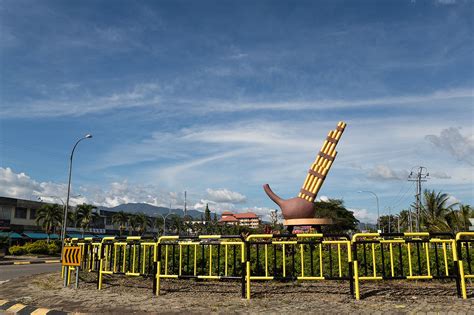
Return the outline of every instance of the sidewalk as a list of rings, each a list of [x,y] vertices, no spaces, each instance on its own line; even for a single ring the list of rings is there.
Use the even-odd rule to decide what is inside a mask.
[[[37,256],[6,256],[2,259],[0,259],[0,266],[3,265],[17,265],[30,264],[51,263],[59,263],[60,261],[60,257],[58,256],[50,256],[41,255]]]

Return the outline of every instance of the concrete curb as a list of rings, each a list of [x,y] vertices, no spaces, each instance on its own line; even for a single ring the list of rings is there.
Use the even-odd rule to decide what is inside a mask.
[[[0,299],[0,312],[4,312],[7,314],[12,314],[27,315],[31,314],[38,315],[46,315],[44,314],[53,315],[64,315],[69,314],[68,312],[53,310],[31,306],[26,305],[13,301],[9,301]]]
[[[23,261],[16,261],[0,262],[0,266],[5,265],[22,265],[33,264],[52,263],[60,263],[61,261],[60,259],[56,259],[54,260],[41,260]]]

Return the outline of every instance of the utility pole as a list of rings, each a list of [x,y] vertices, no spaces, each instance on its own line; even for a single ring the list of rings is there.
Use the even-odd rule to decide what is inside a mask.
[[[415,181],[416,183],[416,196],[415,194],[416,200],[416,231],[419,232],[420,230],[420,218],[421,204],[421,200],[422,182],[426,182],[428,177],[429,177],[429,174],[426,167],[420,166],[419,167],[418,166],[415,174],[414,171],[415,168],[412,169],[408,178],[408,181]]]

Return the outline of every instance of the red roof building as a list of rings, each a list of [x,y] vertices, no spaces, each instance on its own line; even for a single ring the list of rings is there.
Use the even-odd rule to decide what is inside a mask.
[[[260,220],[258,216],[254,213],[253,212],[239,213],[233,214],[232,212],[228,211],[224,211],[219,222],[223,224],[237,225],[248,226],[253,228],[257,228],[260,224]]]

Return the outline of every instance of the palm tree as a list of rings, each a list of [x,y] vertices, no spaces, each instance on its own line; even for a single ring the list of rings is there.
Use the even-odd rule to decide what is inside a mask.
[[[129,231],[130,235],[133,235],[139,225],[139,221],[138,216],[137,214],[130,214],[128,220]]]
[[[123,232],[126,228],[127,224],[129,220],[129,214],[128,214],[123,211],[118,211],[120,212],[115,213],[112,218],[113,223],[118,225],[119,227],[119,234],[121,237]]]
[[[91,224],[95,219],[99,217],[98,212],[97,214],[94,210],[98,208],[94,206],[86,204],[81,204],[83,205],[78,205],[76,208],[76,219],[79,226],[81,227],[82,231],[82,237],[84,237],[84,233],[86,229],[88,229]]]
[[[60,226],[62,219],[62,209],[59,205],[55,204],[45,204],[38,209],[35,220],[37,225],[41,225],[43,229],[48,235],[48,243],[50,239],[50,234],[53,233],[56,227]]]
[[[146,232],[147,228],[152,226],[152,223],[150,218],[143,213],[140,213],[135,215],[135,221],[137,226],[137,230],[140,235],[142,235]]]
[[[401,212],[400,210],[399,217],[401,230],[408,231],[410,231],[410,222],[411,222],[410,218],[410,214],[409,210],[402,210]]]
[[[157,229],[157,233],[158,235],[162,235],[163,233],[163,218],[161,217],[155,217],[152,222],[152,227],[153,229]]]
[[[449,216],[453,209],[456,203],[448,205],[449,194],[439,192],[424,190],[424,201],[421,207],[421,221],[430,232],[438,232],[451,230],[449,223]]]
[[[171,215],[170,218],[170,226],[171,230],[175,232],[178,236],[180,234],[180,230],[181,232],[183,226],[181,217],[180,217],[177,215]]]
[[[469,226],[471,225],[470,218],[473,218],[474,215],[473,210],[470,206],[471,205],[464,205],[460,204],[459,209],[457,212],[458,222],[458,231],[469,231]]]

